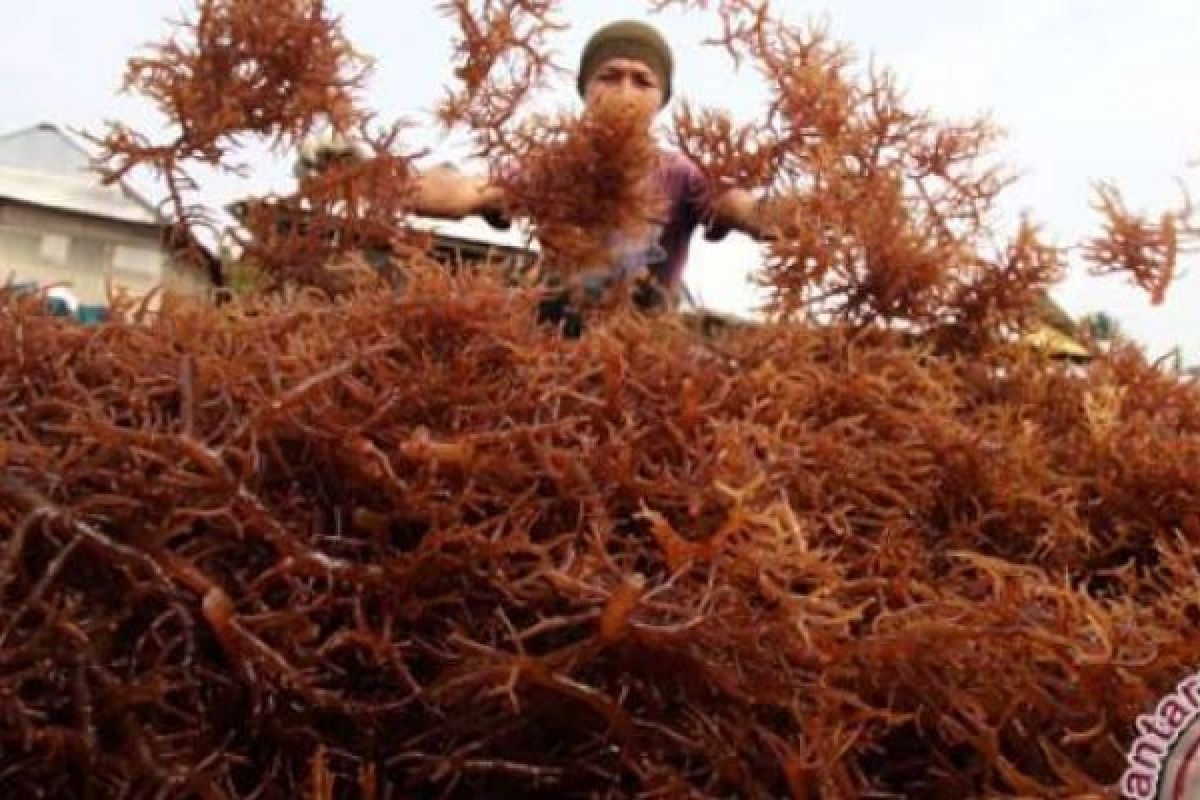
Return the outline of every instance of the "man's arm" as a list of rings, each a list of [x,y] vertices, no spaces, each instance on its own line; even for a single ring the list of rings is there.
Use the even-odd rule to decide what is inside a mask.
[[[719,194],[711,203],[711,219],[707,221],[707,238],[714,241],[721,239],[731,230],[739,231],[758,240],[766,239],[769,233],[768,208],[764,200],[743,189],[731,189]]]
[[[425,171],[418,175],[413,188],[413,212],[418,215],[435,218],[456,220],[475,215],[483,216],[493,223],[502,219],[503,201],[503,192],[481,177],[463,174],[452,167],[443,165]]]
[[[504,216],[504,198],[502,190],[492,185],[484,178],[465,174],[450,165],[444,164],[418,173],[414,181],[412,200],[412,212],[420,216],[443,219],[458,220],[475,215],[482,216],[496,228],[507,228],[511,224]],[[350,139],[337,135],[313,136],[302,143],[294,172],[298,180],[321,172],[339,162],[360,160],[368,157],[365,148]]]

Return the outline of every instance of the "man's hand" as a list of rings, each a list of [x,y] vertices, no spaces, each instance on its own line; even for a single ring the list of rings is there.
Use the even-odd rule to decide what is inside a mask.
[[[417,178],[414,194],[414,212],[421,216],[457,220],[472,216],[481,216],[495,228],[506,229],[512,224],[505,214],[504,193],[500,188],[492,185],[483,177],[466,175],[449,164],[428,169]]]
[[[511,227],[511,219],[506,215],[504,192],[483,178],[464,174],[451,165],[444,164],[425,171],[416,177],[413,210],[419,216],[456,220],[471,216],[480,216],[494,228],[505,230]],[[320,174],[335,164],[359,161],[367,156],[361,145],[335,132],[309,137],[302,142],[294,171],[295,177],[300,180]]]
[[[730,189],[717,196],[712,203],[712,219],[706,221],[706,229],[705,238],[710,241],[720,241],[733,229],[760,240],[765,237],[770,226],[766,218],[767,212],[764,201],[744,189]]]
[[[480,208],[477,213],[492,227],[498,230],[509,230],[512,226],[512,219],[508,216],[505,206],[505,199],[503,190],[498,187],[488,185],[482,190]]]

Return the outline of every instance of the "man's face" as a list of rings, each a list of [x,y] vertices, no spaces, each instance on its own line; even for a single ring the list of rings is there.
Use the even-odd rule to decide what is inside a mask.
[[[647,120],[651,121],[663,105],[663,90],[656,72],[640,61],[622,58],[616,58],[605,62],[596,70],[586,87],[585,104],[592,109],[600,101],[616,101],[642,112]]]

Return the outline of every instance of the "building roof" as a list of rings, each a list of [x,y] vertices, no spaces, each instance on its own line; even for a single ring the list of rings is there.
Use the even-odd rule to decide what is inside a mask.
[[[12,200],[31,205],[111,220],[150,226],[159,226],[164,223],[151,207],[130,202],[116,186],[105,187],[94,181],[0,166],[0,199]]]
[[[42,123],[31,127],[0,135],[0,166],[13,167],[76,178],[89,170],[91,159],[89,152],[68,133],[49,123]]]
[[[54,125],[45,123],[0,136],[0,199],[8,199],[36,206],[135,224],[161,226],[166,222],[156,209],[121,181],[106,186],[99,175],[92,170],[91,156],[83,146]]]
[[[43,123],[0,136],[0,200],[10,200],[33,206],[89,216],[95,218],[151,227],[170,234],[174,242],[183,232],[176,230],[164,216],[124,180],[106,184],[93,168],[93,155],[86,146],[70,133],[50,123]],[[222,267],[218,259],[199,242],[185,236],[186,241],[176,242],[176,257],[207,272],[214,284],[223,285]]]

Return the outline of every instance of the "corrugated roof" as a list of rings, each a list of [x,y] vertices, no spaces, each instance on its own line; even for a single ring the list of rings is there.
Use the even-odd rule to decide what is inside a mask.
[[[116,186],[103,186],[99,181],[36,172],[8,167],[0,167],[0,197],[42,207],[145,225],[161,225],[162,221],[150,208],[132,201]]]
[[[46,173],[77,177],[89,171],[92,154],[69,134],[50,123],[41,124],[0,135],[0,167],[11,167]]]
[[[65,132],[50,124],[43,124],[0,136],[0,197],[43,207],[138,224],[163,225],[163,220],[152,207],[128,187],[120,183],[105,185],[98,174],[92,171],[90,156],[86,149]]]
[[[92,155],[87,146],[70,133],[47,122],[0,136],[0,197],[31,205],[86,215],[97,218],[165,228],[171,223],[128,184],[122,180],[107,186],[92,168]],[[193,246],[176,255],[185,254],[184,262],[205,270],[216,285],[223,285],[223,278],[220,261],[200,242],[192,241]]]

